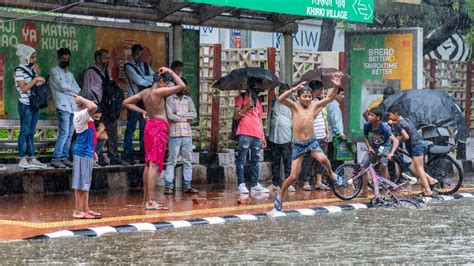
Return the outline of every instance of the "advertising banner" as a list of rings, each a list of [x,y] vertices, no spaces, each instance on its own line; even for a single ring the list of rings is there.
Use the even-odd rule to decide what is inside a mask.
[[[36,49],[38,58],[37,62],[38,74],[46,78],[51,68],[57,66],[57,50],[64,47],[71,49],[71,63],[69,69],[74,75],[78,84],[82,85],[84,71],[94,63],[94,53],[96,49],[103,48],[111,51],[111,67],[113,78],[126,91],[128,85],[123,73],[123,65],[131,58],[130,47],[137,42],[145,47],[145,60],[156,70],[161,66],[166,66],[168,62],[167,33],[103,27],[31,20],[23,20],[9,21],[5,18],[6,23],[0,23],[0,118],[18,119],[17,104],[19,95],[15,88],[14,69],[20,64],[16,53],[16,45],[21,43],[29,45]],[[40,111],[40,118],[57,118],[54,102],[50,99],[49,107]]]
[[[352,78],[349,93],[346,93],[346,104],[349,110],[349,119],[347,119],[349,131],[352,137],[362,137],[362,128],[365,121],[362,115],[367,108],[381,101],[384,88],[389,86],[395,89],[395,91],[421,88],[422,84],[422,57],[420,48],[422,48],[421,29],[410,29],[412,30],[378,31],[346,32],[346,68],[348,73]]]

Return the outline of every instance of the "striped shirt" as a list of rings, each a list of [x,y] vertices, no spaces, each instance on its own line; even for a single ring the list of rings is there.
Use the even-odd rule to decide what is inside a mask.
[[[33,79],[23,70],[27,70],[31,75],[36,76],[36,74],[33,68],[30,68],[27,66],[21,64],[18,66],[22,68],[23,69],[18,68],[15,72],[15,80],[16,88],[20,95],[19,101],[24,104],[26,105],[30,105],[29,97],[31,91],[29,90],[25,92],[23,92],[20,88],[18,84],[18,81],[22,81],[26,84],[30,83]]]
[[[175,93],[174,95],[167,97],[166,101],[167,117],[170,122],[169,127],[169,137],[192,137],[192,132],[190,122],[197,116],[195,107],[192,98],[186,95],[184,95],[181,100]]]
[[[318,140],[327,138],[326,137],[326,121],[323,114],[323,110],[322,109],[316,117],[313,123],[314,133],[314,135]],[[319,102],[318,98],[314,101]]]

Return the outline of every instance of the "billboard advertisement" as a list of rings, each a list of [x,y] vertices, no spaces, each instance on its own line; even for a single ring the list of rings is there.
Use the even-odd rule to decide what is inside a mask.
[[[346,70],[352,78],[350,85],[349,93],[346,93],[346,105],[349,112],[346,112],[346,126],[349,130],[349,135],[353,137],[362,137],[362,132],[364,120],[362,116],[363,112],[375,101],[380,101],[382,97],[383,89],[388,86],[393,87],[395,91],[422,88],[422,30],[418,28],[413,29],[381,31],[361,31],[347,32],[345,38],[345,54]]]
[[[147,31],[128,29],[104,27],[32,20],[11,20],[4,18],[5,23],[0,23],[0,118],[18,119],[17,104],[19,95],[15,88],[14,75],[14,69],[20,64],[16,53],[16,45],[20,43],[30,45],[36,49],[38,58],[37,62],[38,74],[46,78],[51,68],[57,66],[57,49],[65,47],[71,50],[71,64],[69,69],[81,86],[84,71],[94,63],[94,53],[96,49],[103,48],[111,51],[111,63],[112,77],[125,91],[128,86],[123,74],[123,65],[131,58],[130,47],[137,42],[145,47],[145,60],[155,69],[168,63],[168,50],[167,43],[168,33],[164,32]],[[40,111],[40,118],[57,118],[54,103],[51,98],[49,107]]]

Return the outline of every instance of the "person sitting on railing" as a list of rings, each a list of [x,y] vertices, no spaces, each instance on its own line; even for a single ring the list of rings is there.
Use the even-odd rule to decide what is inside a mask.
[[[95,151],[98,157],[98,162],[99,166],[106,166],[107,164],[105,161],[104,154],[103,156],[102,150],[106,143],[108,139],[108,137],[105,126],[101,121],[103,111],[99,106],[96,112],[93,116],[94,123],[96,131],[97,139],[97,143]]]
[[[18,44],[16,54],[19,58],[20,64],[16,69],[14,79],[15,77],[16,88],[20,95],[18,103],[18,110],[20,118],[20,133],[18,139],[19,166],[26,169],[29,168],[44,168],[47,166],[36,159],[35,154],[34,136],[38,119],[38,109],[35,109],[30,106],[30,99],[31,89],[36,85],[41,85],[45,83],[45,79],[41,76],[37,76],[34,68],[37,58],[37,54],[35,49],[26,45]],[[26,158],[25,155],[29,156],[29,162]]]

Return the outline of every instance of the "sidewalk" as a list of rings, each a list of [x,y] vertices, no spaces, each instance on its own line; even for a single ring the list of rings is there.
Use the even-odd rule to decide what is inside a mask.
[[[234,185],[228,186],[198,186],[201,192],[197,195],[188,195],[178,192],[174,195],[164,195],[162,189],[157,191],[157,201],[169,207],[170,211],[144,211],[143,206],[143,195],[141,190],[125,190],[110,192],[93,192],[90,196],[90,207],[102,213],[104,218],[97,220],[77,220],[72,218],[73,197],[72,193],[56,194],[13,195],[0,197],[0,240],[14,240],[62,230],[80,229],[98,226],[113,226],[136,222],[153,222],[168,221],[237,214],[247,214],[270,211],[273,207],[273,195],[264,193],[250,194],[250,204],[246,205],[237,204],[239,196]],[[331,191],[304,191],[298,190],[294,193],[288,193],[284,207],[288,209],[314,207],[362,202],[369,202],[367,198],[344,201],[335,198]],[[208,203],[199,205],[193,203],[193,198],[206,198]],[[469,185],[461,191],[474,191],[474,186]]]

